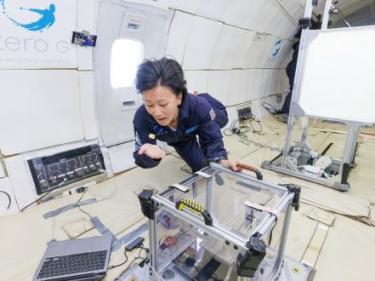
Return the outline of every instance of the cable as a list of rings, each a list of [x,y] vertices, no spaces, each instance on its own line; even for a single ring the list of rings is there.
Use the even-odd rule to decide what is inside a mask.
[[[77,201],[77,202],[73,204],[73,205],[77,206],[80,211],[85,214],[90,218],[92,218],[92,215],[86,211],[82,209],[80,205],[78,204],[82,199],[88,190],[86,187],[86,190],[85,190]]]
[[[287,116],[289,115],[281,110],[276,109],[272,104],[266,102],[262,102],[261,106],[265,109],[273,116],[278,120],[284,123],[288,123],[288,119]]]
[[[243,137],[246,137],[246,133],[250,132],[258,134],[260,134],[263,130],[261,123],[261,121],[256,120],[254,116],[253,116],[248,119],[243,120],[235,119],[228,128],[223,131],[224,135],[229,136],[236,134]],[[255,122],[258,125],[254,126]]]
[[[29,207],[34,204],[39,202],[39,201],[45,197],[49,194],[50,194],[51,191],[49,191],[34,201],[30,203],[21,209],[20,212],[22,212]]]
[[[228,128],[223,131],[224,135],[229,136],[233,135],[234,133],[238,133],[234,131],[236,127],[236,125],[239,120],[237,119],[236,119],[233,121],[232,122],[229,128]]]
[[[113,280],[119,280],[118,278],[122,276],[137,260],[142,259],[144,260],[148,258],[147,257],[143,257],[142,258],[141,253],[143,249],[146,253],[147,254],[149,253],[149,249],[144,247],[142,243],[139,247],[139,251],[137,256],[127,265],[125,269],[121,271],[121,273]],[[119,264],[110,266],[108,268],[109,270],[123,265],[127,263],[129,259],[126,253],[128,252],[125,248],[124,250],[125,260]]]
[[[126,253],[127,251],[125,248],[124,251],[125,260],[119,264],[110,266],[108,268],[109,270],[123,265],[127,263],[128,261],[128,257]]]
[[[254,119],[250,119],[250,126],[253,133],[255,133],[260,134],[263,130],[263,128],[261,124],[261,121]],[[258,129],[254,129],[253,122],[256,122],[257,123]]]
[[[279,114],[284,113],[280,110],[276,109],[276,107],[275,107],[271,104],[266,102],[262,102],[262,104],[261,104],[263,108],[267,110],[270,114],[275,115],[275,114]]]

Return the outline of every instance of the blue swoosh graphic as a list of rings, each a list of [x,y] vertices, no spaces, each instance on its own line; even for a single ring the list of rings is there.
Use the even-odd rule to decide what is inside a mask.
[[[40,15],[40,17],[37,21],[29,23],[21,23],[19,22],[7,15],[6,11],[5,4],[4,5],[5,0],[0,0],[0,5],[2,8],[2,13],[6,15],[8,19],[18,26],[30,31],[39,31],[41,32],[50,27],[54,24],[55,20],[55,15],[56,7],[54,4],[50,4],[48,8],[44,9],[38,9],[34,8],[28,9],[22,7],[19,9],[24,10],[26,10]]]
[[[273,48],[275,48],[272,54],[273,58],[274,57],[279,53],[281,45],[281,40],[279,40],[275,43],[275,47]]]

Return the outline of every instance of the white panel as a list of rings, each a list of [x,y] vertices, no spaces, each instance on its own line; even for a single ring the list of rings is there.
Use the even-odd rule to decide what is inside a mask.
[[[199,4],[197,11],[196,9],[196,14],[207,18],[216,20],[223,21],[225,13],[230,6],[233,5],[233,2],[226,0],[206,0],[204,1],[200,1],[200,6]]]
[[[26,163],[20,155],[9,158],[5,158],[5,163],[8,174],[13,190],[14,195],[16,198],[18,206],[21,209],[27,205],[32,202],[37,198],[37,194],[33,184],[31,174],[28,168]]]
[[[261,69],[252,69],[254,70],[249,70],[248,75],[249,91],[251,98],[251,100],[254,99],[262,97],[263,93],[261,91],[260,87],[262,83],[262,76],[263,70]]]
[[[43,149],[35,150],[29,152],[23,153],[22,154],[23,159],[27,160],[38,157],[43,157],[49,155],[51,155],[78,148],[94,144],[98,144],[98,140],[92,140],[90,141],[82,141],[71,143],[69,143],[57,146],[44,148]]]
[[[297,22],[299,18],[303,17],[304,13],[304,8],[306,1],[304,0],[279,0],[279,2]],[[303,4],[300,3],[303,2]]]
[[[228,105],[228,93],[230,74],[231,71],[211,71],[209,72],[208,81],[208,92],[214,97],[221,101],[224,105]]]
[[[234,70],[230,72],[230,79],[228,91],[228,105],[233,105],[242,103],[246,101],[250,100],[249,86],[248,82],[248,75],[249,71],[241,70]]]
[[[0,216],[2,216],[10,214],[18,211],[19,210],[14,196],[11,184],[9,180],[9,178],[1,178],[0,181]]]
[[[375,55],[374,49],[375,41],[375,27],[370,28],[363,28],[351,29],[345,28],[341,30],[328,30],[321,33],[312,31],[309,32],[312,36],[317,35],[308,46],[305,59],[304,70],[301,83],[299,103],[307,115],[317,116],[332,119],[336,119],[375,124],[375,118],[374,110],[375,98],[374,89]]]
[[[191,28],[192,31],[188,39],[184,55],[183,64],[183,68],[188,70],[201,69],[209,69],[212,58],[212,53],[216,43],[218,35],[220,31],[222,24],[214,21],[198,17],[194,17]]]
[[[80,140],[84,137],[81,119],[79,94],[78,91],[78,75],[76,71],[62,70],[2,70],[0,73],[0,83],[2,86],[2,93],[0,97],[0,102],[3,106],[0,112],[0,146],[3,154],[8,155],[36,149]]]
[[[134,148],[134,141],[115,146],[108,148],[109,156],[113,172],[115,174],[126,170],[132,168],[136,166],[134,162],[133,154]]]
[[[257,12],[257,6],[254,6],[254,2],[253,1],[245,0],[238,0],[234,1],[229,1],[231,2],[226,11],[224,18],[224,22],[231,25],[237,26],[243,28],[247,28],[247,23],[249,19],[253,14],[252,12],[253,10],[255,15]]]
[[[230,69],[244,67],[244,59],[243,59],[250,50],[250,47],[255,33],[251,31],[244,30],[239,28],[233,27],[227,25],[223,25],[216,44],[213,54],[213,59],[211,65],[212,69]]]
[[[258,12],[261,17],[261,18],[258,19],[262,21],[262,26],[260,31],[270,33],[268,34],[277,35],[281,35],[277,33],[277,26],[282,22],[283,22],[286,15],[285,13],[277,3],[273,0],[263,0],[261,8]],[[265,18],[264,15],[268,15]]]
[[[86,31],[91,34],[96,34],[96,19],[98,2],[96,1],[78,0],[77,22],[77,26],[76,30],[80,32],[82,31]],[[93,47],[77,47],[78,65],[78,70],[93,70]]]
[[[207,83],[208,79],[209,71],[184,71],[185,77],[186,82],[187,80],[187,87],[189,91],[196,91],[201,93],[203,92],[207,92],[208,90],[208,85]]]
[[[280,69],[278,72],[277,83],[276,88],[276,92],[279,93],[285,93],[289,92],[289,82],[288,78],[286,74],[286,70],[284,69]]]
[[[259,32],[263,32],[265,23],[266,22],[268,18],[272,18],[269,13],[265,8],[267,5],[266,1],[267,2],[269,0],[253,0],[247,2],[251,2],[251,8],[246,11],[250,14],[246,17],[248,19],[247,20],[245,28],[246,28]]]
[[[173,8],[184,11],[192,13],[195,13],[197,9],[197,8],[201,1],[199,0],[188,0],[190,1],[182,0],[171,0],[170,3],[170,7]]]
[[[234,61],[234,68],[248,68],[248,65],[246,59],[245,59],[251,51],[254,38],[256,34],[254,31],[245,31],[241,33],[241,36],[240,43],[236,48],[235,54],[236,53],[238,53],[237,61]]]
[[[296,30],[298,26],[298,22],[294,19],[273,0],[255,0],[253,4],[252,11],[248,18],[248,22],[246,28],[250,29],[255,30],[261,33],[266,33],[283,38],[288,38],[291,36],[286,36],[286,34],[292,33]]]
[[[289,17],[280,15],[276,15],[278,16],[275,16],[275,21],[270,21],[266,27],[266,32],[271,33],[276,36],[283,38],[291,38],[298,30],[298,22],[292,22]],[[275,22],[279,22],[276,25]],[[285,15],[285,13],[282,14]]]
[[[80,103],[82,118],[84,133],[86,141],[87,140],[95,139],[99,137],[97,121],[95,113],[95,100],[94,89],[93,72],[89,71],[79,71],[79,83]]]
[[[261,67],[264,65],[266,48],[267,36],[266,34],[262,34],[256,33],[253,39],[251,46],[251,48],[246,57],[244,60],[246,65],[246,68],[250,68]]]
[[[233,64],[233,58],[237,55],[234,51],[235,47],[239,45],[240,30],[241,29],[226,25],[223,25],[220,32],[215,45],[212,56],[211,69],[231,69]]]
[[[177,11],[173,18],[168,36],[168,40],[166,50],[164,55],[172,57],[180,63],[182,63],[186,44],[190,31],[194,17],[194,16],[184,13]]]
[[[263,96],[268,96],[275,93],[275,88],[276,80],[275,73],[277,73],[278,72],[272,69],[264,69],[263,72],[263,78],[262,82],[261,87],[263,94]]]
[[[0,69],[7,69],[66,68],[76,68],[77,64],[76,47],[70,43],[71,39],[72,33],[76,26],[76,16],[77,4],[76,0],[34,1],[23,0],[13,1],[2,1],[0,16],[1,35],[0,40]],[[35,10],[43,10],[43,15]]]

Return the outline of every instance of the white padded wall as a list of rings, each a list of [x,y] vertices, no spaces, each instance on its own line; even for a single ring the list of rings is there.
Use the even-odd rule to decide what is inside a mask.
[[[256,9],[256,13],[253,14],[248,23],[247,28],[256,30],[256,31],[264,33],[267,32],[273,35],[278,35],[273,32],[268,32],[267,28],[265,27],[267,26],[269,21],[275,21],[275,25],[279,24],[280,23],[275,20],[275,14],[277,10],[275,10],[274,1],[272,0],[257,0],[255,1]]]
[[[233,1],[223,0],[207,0],[203,1],[200,1],[200,4],[197,9],[196,12],[197,15],[215,20],[219,21],[223,21],[224,19],[224,15],[228,8],[232,5],[233,5]]]
[[[166,55],[170,55],[182,63],[189,89],[208,92],[228,106],[231,106],[251,100],[262,99],[274,94],[287,92],[289,87],[284,69],[290,60],[290,48],[293,43],[292,38],[297,30],[297,21],[303,14],[304,7],[299,0],[236,0],[232,1],[220,0],[193,1],[171,0],[171,8],[176,9],[170,30]]]
[[[261,89],[263,69],[254,69],[249,71],[249,90],[251,94],[251,96],[255,99],[262,97],[265,94],[261,92]]]
[[[297,22],[300,17],[304,14],[304,8],[306,1],[304,0],[278,0],[279,2],[293,19]]]
[[[99,132],[98,128],[97,123],[95,108],[94,81],[94,75],[92,71],[79,71],[79,85],[80,101],[80,105],[84,134],[86,140],[90,140],[95,139],[99,137]]]
[[[2,92],[0,99],[2,106],[0,113],[0,147],[3,154],[9,155],[55,145],[82,140],[84,136],[81,119],[80,104],[78,89],[78,71],[70,70],[3,70],[0,73],[0,83],[2,86]],[[23,81],[18,84],[17,81]]]
[[[203,92],[207,92],[208,90],[208,78],[209,72],[207,71],[186,71],[184,72],[185,76],[185,80],[187,81],[187,87],[189,91],[196,91],[201,93]]]
[[[284,38],[287,38],[288,30],[292,29],[292,33],[297,28],[298,22],[296,21],[292,23],[290,18],[288,14],[274,0],[263,0],[262,8],[259,12],[259,14],[263,15],[263,20],[261,20],[262,24],[262,31],[270,34]],[[268,15],[265,18],[264,15]]]
[[[258,33],[253,37],[253,41],[249,52],[244,59],[246,62],[246,67],[249,68],[258,68],[263,67],[264,61],[265,55],[266,57],[267,39],[267,35]]]
[[[208,92],[213,96],[219,100],[225,105],[228,105],[228,95],[230,95],[229,91],[228,93],[230,75],[230,71],[211,71],[209,72],[208,81]]]
[[[285,93],[289,92],[289,82],[288,78],[284,69],[280,69],[278,72],[278,76],[276,79],[277,88],[277,92],[281,93]]]
[[[230,77],[228,91],[228,104],[230,105],[234,105],[242,103],[247,101],[251,99],[251,97],[249,94],[249,82],[247,78],[248,76],[248,71],[242,70],[232,70],[230,73]]]
[[[259,85],[259,89],[260,97],[265,97],[271,95],[269,94],[273,94],[269,91],[271,91],[271,85],[272,81],[271,80],[272,74],[272,70],[270,69],[264,69],[260,72]]]
[[[192,24],[194,17],[188,14],[176,11],[174,15],[169,32],[168,36],[168,40],[166,49],[165,54],[174,58],[180,63],[182,64],[186,45],[189,38],[190,28]]]
[[[170,7],[175,9],[185,11],[191,13],[196,13],[196,11],[201,1],[202,0],[188,0],[190,1],[182,0],[171,0],[170,3]]]
[[[194,17],[192,21],[191,27],[191,31],[189,35],[185,50],[183,61],[183,68],[187,70],[202,69],[202,70],[209,69],[211,63],[213,50],[215,46],[222,24],[218,22],[210,20],[205,19],[200,17]]]
[[[236,0],[234,1],[230,1],[231,5],[229,5],[224,16],[224,22],[227,24],[243,28],[247,28],[249,19],[253,17],[257,12],[259,6],[255,3],[260,0],[253,1],[245,0]],[[255,30],[255,29],[250,28],[250,29]]]
[[[215,48],[213,52],[213,56],[211,66],[212,69],[226,69],[241,68],[245,68],[246,66],[243,59],[250,50],[253,38],[255,34],[254,32],[226,25],[223,25],[217,40]]]
[[[134,141],[129,142],[125,143],[119,145],[108,148],[108,151],[111,164],[113,173],[119,173],[125,170],[135,167],[134,159],[132,154],[134,150]]]

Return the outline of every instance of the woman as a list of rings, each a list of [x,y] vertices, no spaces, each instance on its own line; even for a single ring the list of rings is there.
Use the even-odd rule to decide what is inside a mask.
[[[143,95],[144,103],[136,112],[133,122],[135,133],[135,149],[134,156],[136,164],[144,168],[155,167],[166,154],[156,143],[156,140],[163,141],[174,147],[176,151],[186,162],[194,172],[199,170],[212,161],[219,162],[225,167],[230,168],[235,171],[240,170],[237,166],[238,162],[227,159],[227,153],[224,146],[220,129],[228,122],[227,113],[224,106],[218,101],[207,94],[194,95],[187,93],[186,84],[181,66],[174,59],[164,58],[158,60],[147,60],[139,66],[136,78],[136,88]]]

